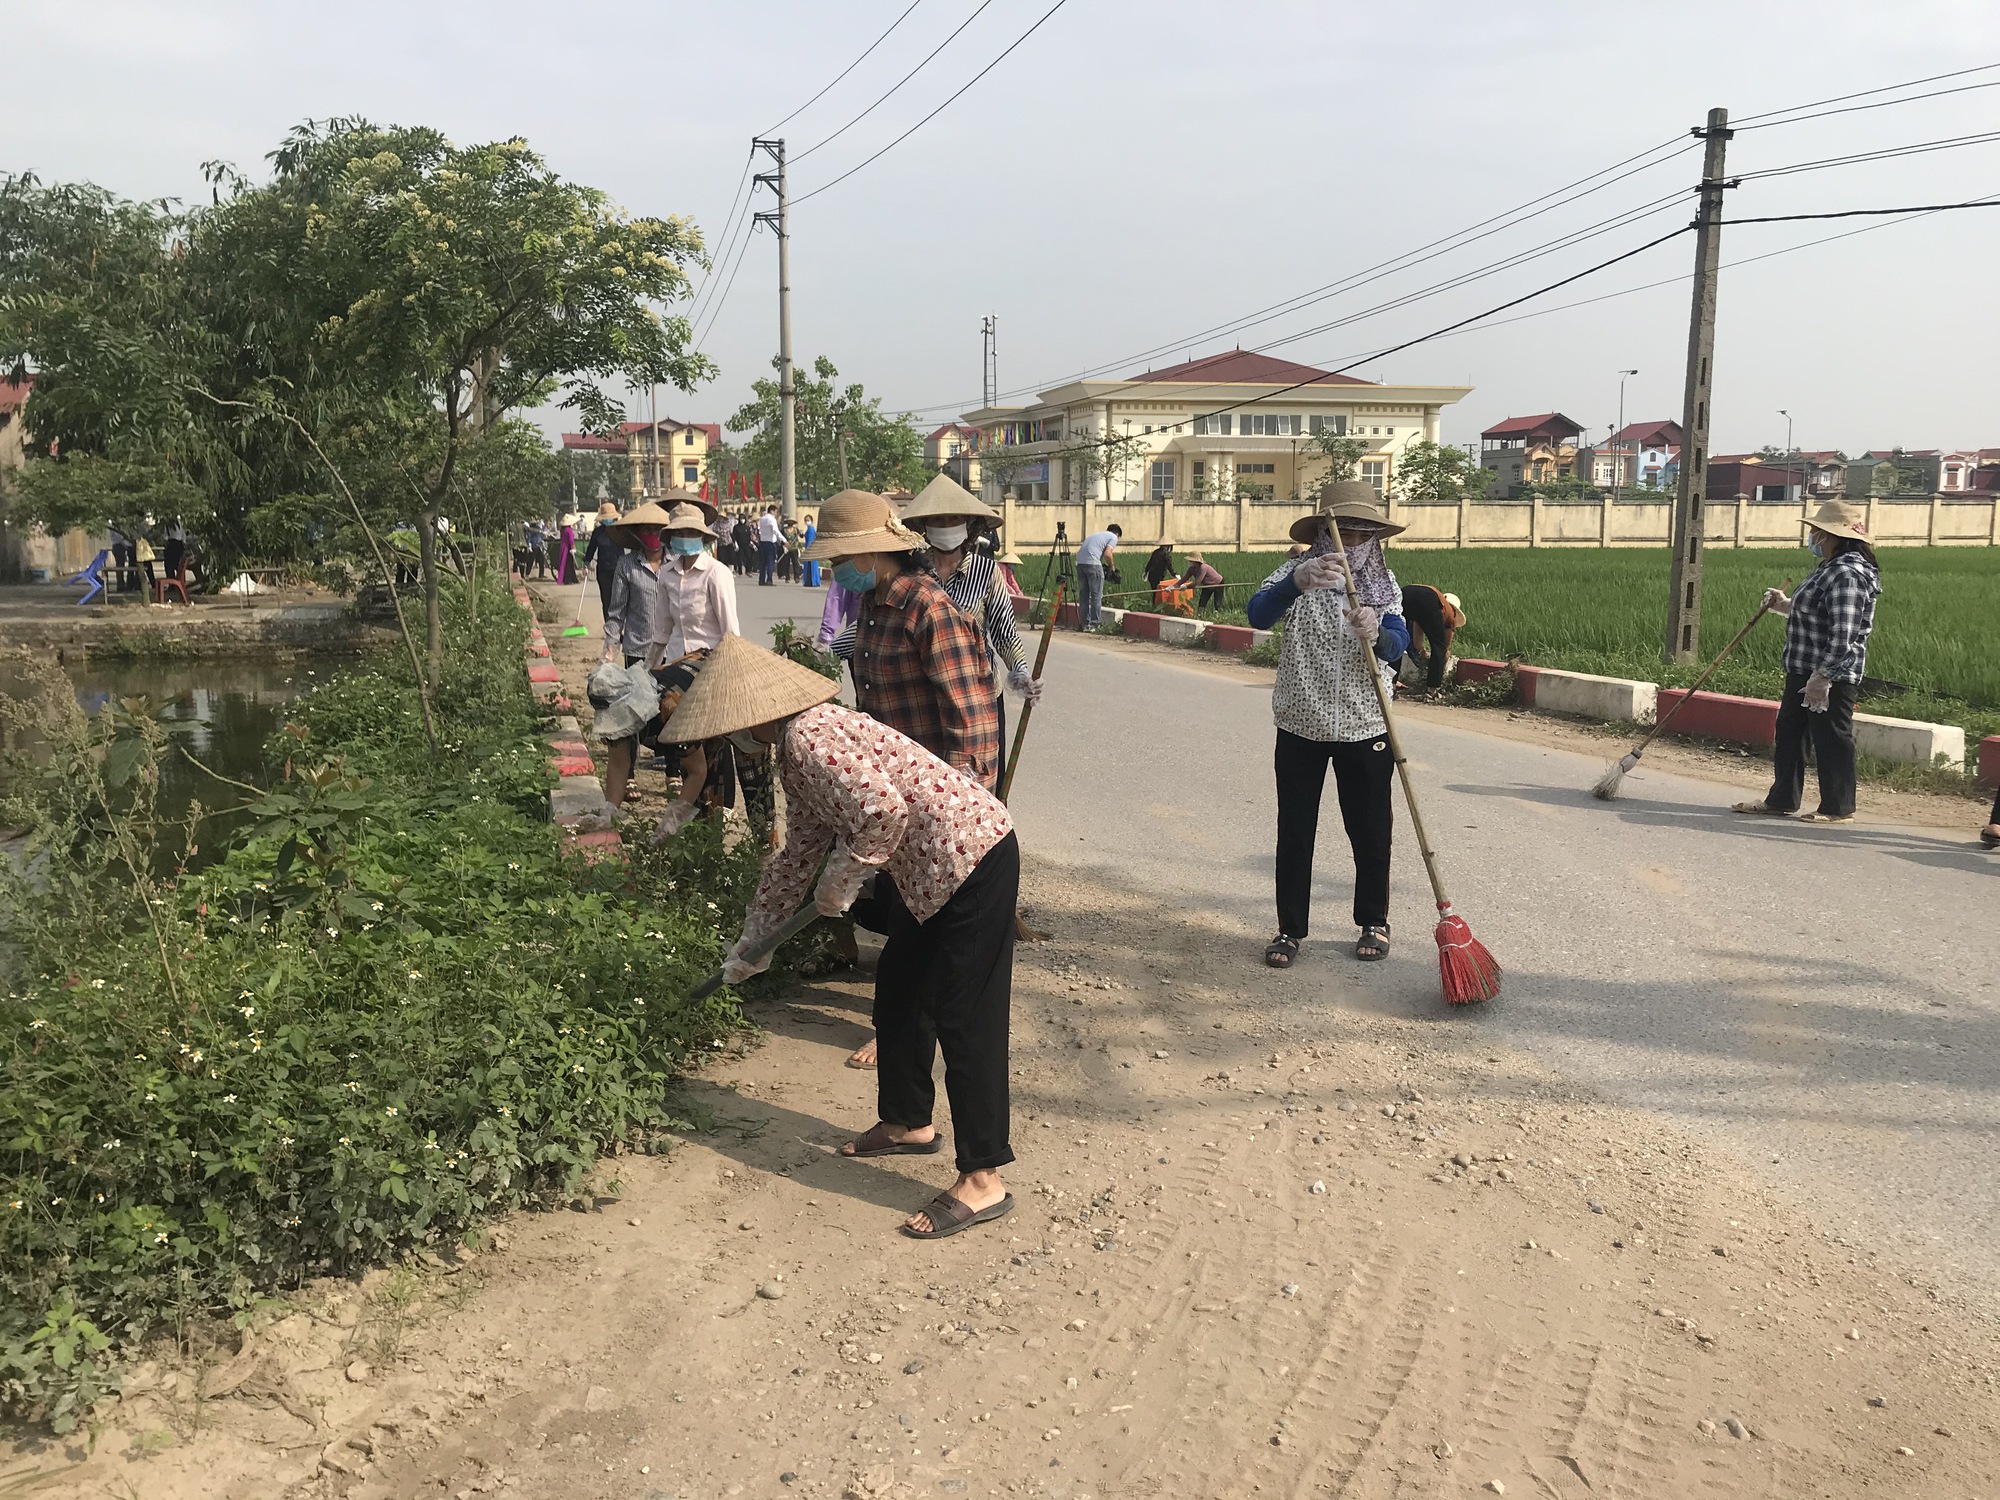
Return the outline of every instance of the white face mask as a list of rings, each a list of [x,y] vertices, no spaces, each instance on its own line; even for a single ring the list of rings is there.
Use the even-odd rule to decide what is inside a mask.
[[[925,531],[926,540],[933,549],[944,552],[956,551],[966,543],[970,527],[964,523],[951,526],[928,526]]]

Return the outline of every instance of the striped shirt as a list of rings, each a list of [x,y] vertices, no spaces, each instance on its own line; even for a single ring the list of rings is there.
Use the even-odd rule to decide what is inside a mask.
[[[1818,673],[1835,682],[1859,683],[1863,675],[1867,641],[1873,627],[1875,603],[1881,591],[1879,571],[1862,553],[1850,550],[1816,566],[1796,590],[1786,628],[1783,666],[1787,675],[1808,676]]]

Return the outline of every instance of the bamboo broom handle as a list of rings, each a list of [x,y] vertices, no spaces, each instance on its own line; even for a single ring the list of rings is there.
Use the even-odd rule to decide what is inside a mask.
[[[1716,670],[1769,611],[1769,603],[1762,603],[1750,619],[1712,661],[1665,717],[1658,720],[1655,725],[1642,739],[1635,751],[1642,752],[1702,688]]]
[[[1437,865],[1435,854],[1428,839],[1416,793],[1394,723],[1389,696],[1371,644],[1360,642],[1385,727],[1385,733],[1404,793],[1426,872],[1437,905],[1441,909],[1450,904]],[[1330,526],[1338,555],[1343,563],[1349,600],[1358,604],[1347,554],[1336,519],[1330,518]]]
[[[998,795],[1003,804],[1007,801],[1034,706],[1033,702],[1024,702],[1006,769],[998,790]],[[1054,626],[1059,616],[1067,581],[1059,579],[1051,609],[1044,625],[1035,664],[1033,676],[1040,680],[1049,650]]]

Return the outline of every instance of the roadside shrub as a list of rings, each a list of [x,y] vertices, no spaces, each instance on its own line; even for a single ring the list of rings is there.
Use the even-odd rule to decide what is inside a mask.
[[[707,829],[650,863],[644,876],[568,858],[543,813],[547,777],[519,664],[526,617],[496,589],[481,599],[478,626],[455,608],[438,708],[442,746],[433,756],[394,657],[337,676],[305,697],[273,743],[272,788],[250,802],[256,820],[217,863],[192,871],[193,829],[162,829],[150,815],[161,738],[139,704],[87,719],[59,676],[9,716],[45,724],[33,743],[13,735],[5,814],[30,832],[2,893],[7,995],[0,1002],[0,1407],[68,1430],[105,1386],[112,1359],[164,1325],[249,1307],[257,1296],[466,1236],[489,1214],[565,1199],[602,1151],[650,1146],[652,1130],[672,1120],[674,1071],[738,1023],[727,998],[687,1006],[680,998],[719,962],[754,877],[754,855],[729,854]]]

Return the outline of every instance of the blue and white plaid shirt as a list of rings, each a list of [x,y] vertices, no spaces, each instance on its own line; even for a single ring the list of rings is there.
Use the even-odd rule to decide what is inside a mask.
[[[1867,640],[1872,629],[1875,604],[1881,590],[1879,571],[1863,554],[1851,550],[1817,566],[1797,589],[1786,629],[1783,668],[1788,675],[1809,676],[1817,672],[1834,682],[1858,683],[1863,675]]]

